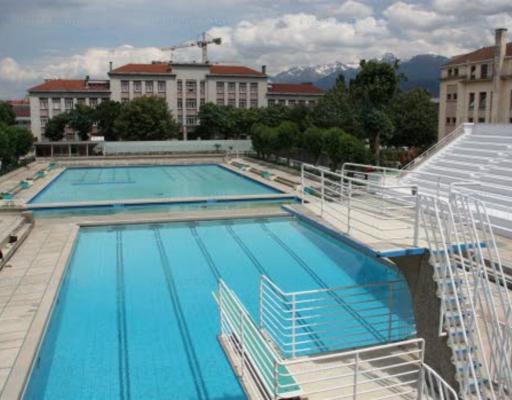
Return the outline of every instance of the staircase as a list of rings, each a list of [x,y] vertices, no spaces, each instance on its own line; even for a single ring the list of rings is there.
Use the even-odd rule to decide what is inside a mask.
[[[498,233],[512,237],[512,170],[512,124],[496,124],[463,124],[445,139],[408,166],[401,180],[403,184],[418,184],[420,194],[438,194],[448,199],[450,189],[455,184],[465,186],[472,191],[473,196],[485,203],[488,210],[491,222]]]
[[[512,386],[512,343],[511,339],[512,305],[506,284],[491,225],[483,203],[460,190],[453,190],[448,199],[426,194],[419,194],[420,215],[428,242],[435,273],[434,277],[438,285],[437,295],[441,300],[440,335],[447,335],[448,344],[452,350],[452,358],[459,387],[460,396],[464,399],[503,399],[510,398]]]

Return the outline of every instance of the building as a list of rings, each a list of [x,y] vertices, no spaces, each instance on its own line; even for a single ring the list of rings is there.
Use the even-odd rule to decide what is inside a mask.
[[[210,102],[216,104],[244,108],[265,107],[269,104],[283,104],[287,105],[300,104],[312,105],[323,92],[311,84],[269,84],[265,66],[260,71],[245,66],[231,65],[221,65],[206,63],[178,63],[154,62],[149,64],[128,64],[112,69],[112,62],[108,73],[109,79],[105,81],[81,80],[48,80],[42,84],[29,89],[32,129],[33,134],[40,140],[44,140],[44,128],[48,119],[63,111],[71,110],[75,104],[83,103],[94,107],[105,98],[120,102],[126,102],[142,96],[158,96],[165,99],[172,114],[183,127],[183,138],[186,139],[188,131],[199,124],[198,115],[201,105]]]
[[[268,105],[284,105],[288,106],[299,105],[314,105],[325,92],[311,83],[294,84],[276,83],[271,83],[268,85],[267,98]]]
[[[16,117],[16,125],[19,126],[24,127],[30,130],[31,121],[30,118],[30,104],[28,99],[22,99],[18,100],[8,100],[7,103],[11,105],[15,113]]]
[[[441,69],[439,120],[439,139],[451,132],[455,127],[464,122],[485,123],[512,123],[512,43],[506,43],[507,30],[502,28],[495,31],[495,45],[479,49],[469,53],[452,57]]]

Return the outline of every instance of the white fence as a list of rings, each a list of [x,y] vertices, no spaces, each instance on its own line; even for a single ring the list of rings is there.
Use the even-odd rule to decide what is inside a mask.
[[[266,276],[262,276],[260,284],[260,326],[272,339],[285,357],[293,357],[322,353],[328,351],[361,347],[408,339],[415,336],[415,319],[408,286],[404,280],[399,280],[361,285],[338,287],[286,293],[282,290]]]
[[[421,338],[349,351],[333,352],[312,356],[286,359],[276,351],[276,344],[262,333],[234,292],[221,279],[217,295],[219,304],[221,327],[221,341],[240,379],[246,388],[251,399],[261,398],[266,400],[302,398],[318,400],[348,399],[355,400],[371,399],[378,400],[393,399],[428,400],[457,400],[456,393],[444,380],[424,363],[424,342]]]
[[[251,140],[197,140],[179,141],[130,141],[108,142],[103,142],[103,151],[105,155],[128,154],[152,154],[175,153],[227,152],[236,152],[245,153],[252,150],[252,144]]]

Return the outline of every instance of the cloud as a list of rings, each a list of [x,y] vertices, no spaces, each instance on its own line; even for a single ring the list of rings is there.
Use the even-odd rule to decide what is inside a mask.
[[[477,13],[479,15],[492,15],[500,13],[512,13],[512,2],[509,0],[433,0],[432,6],[434,10],[444,13],[455,13],[461,15],[473,14]]]
[[[454,22],[454,17],[447,15],[440,14],[432,10],[428,10],[418,5],[410,4],[400,1],[399,1],[386,8],[383,13],[389,23],[400,27],[401,30],[407,29],[425,31],[429,31]]]
[[[374,14],[374,9],[370,6],[357,1],[349,0],[344,2],[341,6],[337,6],[330,9],[331,14],[337,17],[344,18],[363,18],[371,16]]]

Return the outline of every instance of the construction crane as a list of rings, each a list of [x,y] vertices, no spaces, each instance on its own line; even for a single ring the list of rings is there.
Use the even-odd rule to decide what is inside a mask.
[[[200,40],[194,41],[190,41],[186,42],[176,45],[160,49],[166,51],[170,51],[170,56],[171,62],[173,57],[173,52],[178,49],[192,47],[197,47],[202,49],[202,63],[209,63],[207,49],[208,49],[208,45],[212,44],[221,45],[222,41],[221,37],[215,38],[210,37],[206,32],[203,32]]]

